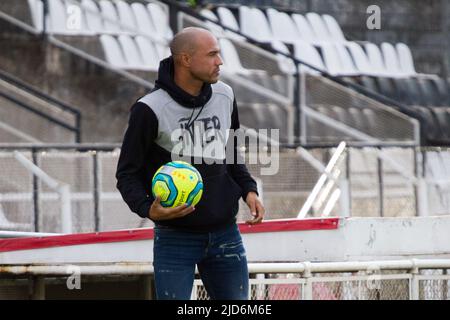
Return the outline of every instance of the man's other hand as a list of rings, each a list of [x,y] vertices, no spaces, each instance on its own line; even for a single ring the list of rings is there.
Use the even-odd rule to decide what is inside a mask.
[[[265,210],[261,202],[256,193],[252,191],[253,192],[249,192],[246,198],[246,202],[248,206],[253,217],[253,219],[245,221],[247,222],[245,223],[252,225],[261,223],[264,217],[265,211]]]

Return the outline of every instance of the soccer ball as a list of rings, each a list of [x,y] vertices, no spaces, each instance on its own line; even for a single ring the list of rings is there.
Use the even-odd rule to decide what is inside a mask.
[[[195,206],[200,200],[203,192],[203,183],[202,178],[197,169],[187,162],[179,161],[173,161],[167,163],[159,168],[154,175],[152,179],[152,193],[155,198],[159,195],[161,200],[161,205],[165,207],[175,207],[186,203],[186,204]]]

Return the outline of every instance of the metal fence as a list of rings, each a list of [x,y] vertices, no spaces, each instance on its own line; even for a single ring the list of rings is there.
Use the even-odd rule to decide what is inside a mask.
[[[130,212],[116,188],[115,172],[120,151],[119,145],[53,145],[41,146],[0,145],[0,228],[4,230],[50,232],[61,232],[62,227],[60,197],[57,192],[48,188],[41,180],[26,169],[15,159],[13,150],[17,150],[51,177],[70,186],[70,192],[73,232],[84,232],[146,227],[153,225],[148,219],[143,219]],[[417,154],[423,154],[412,148],[372,148],[348,147],[345,152],[346,158],[340,163],[338,179],[343,178],[348,179],[350,216],[418,216],[420,200],[426,202],[427,211],[423,213],[429,215],[450,214],[450,169],[449,164],[450,150],[423,150],[427,197],[420,198],[416,182],[418,175]],[[262,170],[267,165],[259,163],[248,165],[251,174],[260,181],[263,202],[266,208],[266,219],[295,218],[322,174],[299,154],[297,149],[281,149],[278,155],[278,169],[274,175],[261,175]],[[308,151],[322,163],[327,163],[335,148],[313,148]],[[250,217],[248,208],[241,199],[238,219],[242,221]],[[343,210],[338,200],[329,216],[343,216]],[[323,211],[313,211],[308,216],[321,216]],[[397,171],[399,165],[404,169],[403,175]],[[380,157],[380,152],[391,157],[385,158]],[[386,159],[395,159],[394,164]]]
[[[249,300],[449,300],[450,259],[406,259],[383,261],[349,262],[249,263]],[[72,275],[76,268],[82,290],[71,290],[71,298],[77,298],[77,291],[80,297],[101,298],[119,296],[125,298],[153,299],[152,290],[154,271],[152,263],[126,263],[91,265],[22,265],[2,266],[0,273],[0,299],[47,299],[47,290],[55,298],[63,299],[68,296],[69,288],[65,279]],[[190,299],[206,300],[210,299],[197,273]],[[123,290],[130,287],[130,282],[139,283],[141,295],[137,297],[136,290]],[[103,288],[105,282],[114,283],[106,292],[98,287]],[[56,294],[54,287],[57,282],[60,287]],[[88,286],[89,282],[95,282],[95,286]]]
[[[359,262],[325,263],[306,263],[306,268],[300,267],[301,272],[293,273],[253,273],[249,283],[250,287],[249,294],[249,300],[449,300],[449,288],[450,278],[448,266],[437,268],[428,267],[424,264],[420,266],[414,267],[415,261],[403,260],[405,261],[372,261],[364,263]],[[209,297],[200,279],[196,279],[194,283],[194,288],[192,294],[192,299],[207,300]],[[411,268],[405,267],[409,264]]]

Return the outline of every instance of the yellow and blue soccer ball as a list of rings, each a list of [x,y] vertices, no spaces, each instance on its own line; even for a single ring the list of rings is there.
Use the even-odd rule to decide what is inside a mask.
[[[167,163],[159,168],[154,175],[152,179],[152,192],[155,199],[159,194],[161,201],[161,205],[165,207],[175,207],[185,203],[194,206],[200,201],[203,191],[203,183],[202,178],[197,169],[187,162],[181,161],[173,161]]]

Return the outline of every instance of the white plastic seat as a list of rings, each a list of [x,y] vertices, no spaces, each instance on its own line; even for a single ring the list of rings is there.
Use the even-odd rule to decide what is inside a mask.
[[[360,73],[364,75],[378,75],[377,71],[373,69],[366,54],[363,49],[358,43],[354,42],[346,42],[345,45],[348,49],[353,59],[356,68],[359,72]]]
[[[235,31],[240,32],[240,28],[236,19],[232,12],[227,8],[225,7],[218,7],[217,10],[217,14],[219,18],[222,25],[227,27]],[[226,36],[234,40],[239,41],[245,41],[244,37],[238,34],[232,32],[228,30],[224,30]]]
[[[401,71],[400,63],[399,58],[398,58],[396,49],[395,48],[392,44],[385,42],[384,41],[381,45],[381,49],[383,56],[386,68],[391,73],[393,77],[401,77],[406,75]]]
[[[327,28],[332,40],[336,42],[345,42],[348,40],[346,40],[341,28],[338,23],[334,17],[327,14],[325,14],[321,16]]]
[[[278,64],[281,71],[287,74],[295,74],[296,70],[295,64],[293,60],[279,54],[277,54]],[[273,42],[272,40],[272,47],[276,50],[286,54],[290,54],[290,52],[288,48],[285,44],[280,41],[278,41],[274,40]]]
[[[256,8],[252,8],[252,14],[253,18],[254,26],[259,36],[258,37],[260,42],[270,42],[274,40],[272,31],[270,27],[269,23],[266,17],[262,11],[260,9]]]
[[[119,21],[119,18],[116,9],[111,1],[105,0],[101,0],[97,3],[99,3],[100,10],[103,17],[107,17],[109,19],[103,19],[104,31],[108,33],[116,34],[120,32],[120,29],[118,23],[117,25],[117,21]]]
[[[141,56],[140,51],[137,46],[133,38],[127,35],[121,35],[118,37],[118,41],[121,47],[124,54],[125,60],[128,68],[133,69],[146,69]]]
[[[33,25],[38,32],[41,32],[43,27],[43,4],[41,0],[28,0],[28,3],[32,20]]]
[[[412,54],[409,48],[406,44],[402,43],[396,43],[396,48],[398,55],[400,63],[400,68],[402,72],[406,75],[408,75],[412,76],[417,74],[414,65]]]
[[[240,18],[241,32],[248,37],[253,39],[259,42],[272,42],[273,38],[268,22],[263,12],[256,8],[251,8],[244,6],[240,6],[239,9],[240,14]]]
[[[378,72],[379,72],[380,76],[389,76],[390,74],[386,68],[383,58],[382,54],[378,46],[372,43],[366,43],[364,47],[367,54],[367,56],[372,67]]]
[[[123,0],[116,0],[115,2],[117,10],[119,20],[120,24],[120,29],[122,33],[136,34],[138,31],[136,20],[135,16],[131,8],[130,4]]]
[[[355,66],[354,62],[349,52],[345,46],[341,43],[333,43],[335,44],[331,44],[334,46],[340,60],[341,66],[341,74],[344,75],[348,75],[348,76],[360,74],[360,73]]]
[[[310,43],[316,43],[317,41],[315,34],[310,24],[303,15],[299,14],[292,14],[292,18],[297,27],[301,40]]]
[[[299,37],[299,32],[295,24],[289,15],[283,12],[280,12],[272,8],[268,8],[266,11],[269,20],[273,35],[274,39],[287,43],[294,43],[301,40],[300,35]]]
[[[160,58],[157,51],[155,46],[154,43],[147,38],[143,36],[136,36],[135,41],[140,52],[143,61],[143,65],[150,70],[154,71],[158,71],[159,65]]]
[[[102,33],[104,29],[102,19],[100,15],[100,11],[96,3],[92,0],[82,0],[81,5],[82,3],[83,10],[85,13],[87,28],[91,31],[95,33]]]
[[[159,59],[162,60],[166,58],[171,55],[170,50],[169,46],[161,43],[161,42],[154,42]]]
[[[67,23],[68,22],[67,17],[66,8],[62,0],[53,0],[48,2],[48,18],[47,22],[48,29],[51,33],[62,34],[74,34],[77,32],[69,29]]]
[[[343,67],[342,67],[339,55],[334,45],[330,43],[326,44],[322,44],[322,56],[328,72],[332,75],[342,75],[343,73]]]
[[[310,12],[306,14],[306,18],[309,22],[311,26],[314,31],[317,41],[322,42],[333,42],[333,40],[325,24],[320,15],[314,12]]]
[[[326,71],[326,68],[322,59],[319,53],[315,47],[311,44],[306,42],[297,42],[294,46],[295,53],[295,57],[299,60],[304,62],[322,71]],[[320,72],[310,68],[304,65],[300,65],[300,72],[303,72],[313,74],[319,74]]]
[[[206,26],[210,29],[210,31],[218,37],[220,37],[224,36],[224,31],[222,27],[216,24],[209,21],[205,21]],[[207,18],[216,22],[219,22],[219,18],[211,11],[208,9],[203,9],[199,12],[202,16]]]
[[[147,7],[151,20],[159,37],[166,40],[169,40],[173,38],[173,32],[170,27],[168,14],[165,12],[161,6],[155,3],[148,3]]]
[[[145,6],[141,3],[137,2],[131,4],[131,8],[135,16],[138,29],[140,33],[147,35],[154,39],[160,39],[156,30],[156,29],[153,24],[148,11]]]
[[[233,44],[230,40],[222,37],[219,41],[221,51],[221,55],[224,63],[223,68],[227,71],[231,73],[236,73],[245,75],[249,75],[251,72],[243,67],[236,49]]]
[[[102,45],[105,55],[106,61],[117,68],[126,69],[128,66],[121,48],[116,38],[110,35],[104,34],[100,36],[100,41]]]

